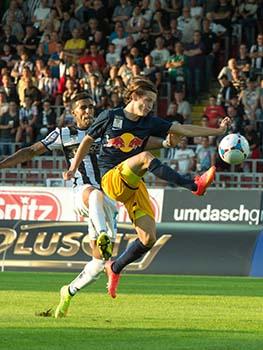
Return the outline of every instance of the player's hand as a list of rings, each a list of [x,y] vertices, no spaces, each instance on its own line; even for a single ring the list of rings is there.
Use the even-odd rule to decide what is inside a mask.
[[[75,174],[75,171],[69,170],[63,173],[63,178],[65,181],[72,180],[70,179],[74,178]]]
[[[219,127],[222,131],[222,133],[225,133],[230,125],[231,125],[231,119],[229,117],[225,117],[221,122],[219,126]]]
[[[168,148],[172,148],[176,147],[181,140],[182,138],[182,136],[177,134],[168,134],[165,140],[166,144]]]

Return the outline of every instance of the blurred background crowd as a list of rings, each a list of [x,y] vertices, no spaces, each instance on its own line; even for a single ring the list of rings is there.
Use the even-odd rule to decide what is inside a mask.
[[[252,159],[261,159],[263,132],[263,0],[144,0],[138,1],[118,0],[2,0],[0,36],[0,156],[8,155],[18,147],[28,145],[42,138],[58,126],[65,126],[74,123],[70,110],[70,98],[76,91],[87,90],[94,99],[96,115],[105,109],[123,106],[123,91],[133,76],[143,76],[153,80],[160,91],[156,111],[163,118],[216,127],[225,114],[232,118],[231,132],[238,132],[246,136],[250,143]],[[165,156],[182,173],[187,175],[194,170],[203,171],[217,162],[221,170],[229,169],[217,159],[216,144],[220,141],[213,138],[182,139],[178,148],[169,150]],[[192,111],[197,105],[200,113],[193,120]]]

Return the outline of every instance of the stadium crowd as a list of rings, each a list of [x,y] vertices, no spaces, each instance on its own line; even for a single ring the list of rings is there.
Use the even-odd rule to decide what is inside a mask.
[[[167,101],[172,101],[165,108],[161,105],[161,117],[191,123],[192,104],[200,104],[202,96],[209,96],[209,103],[205,106],[201,120],[202,125],[216,127],[224,115],[229,115],[232,120],[231,132],[239,132],[248,138],[251,148],[251,159],[261,158],[263,130],[263,1],[251,0],[143,0],[139,1],[89,0],[6,0],[1,8],[0,55],[0,156],[10,154],[14,143],[24,146],[41,139],[57,126],[71,125],[74,121],[70,111],[70,98],[76,91],[87,90],[94,101],[96,115],[105,109],[123,106],[123,92],[132,77],[141,75],[153,81],[162,95],[163,86],[169,85]],[[197,138],[189,140],[183,139],[178,148],[169,150],[167,156],[181,174],[187,174],[195,169],[203,171],[216,163],[216,140],[212,138]]]

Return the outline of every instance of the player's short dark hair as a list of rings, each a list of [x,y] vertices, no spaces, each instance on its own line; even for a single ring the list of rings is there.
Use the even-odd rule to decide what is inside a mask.
[[[74,108],[75,108],[77,101],[82,100],[91,99],[92,101],[92,97],[86,92],[85,91],[81,92],[78,92],[72,95],[71,100],[70,98],[71,107]]]
[[[141,96],[145,95],[146,90],[147,91],[150,91],[157,94],[157,90],[158,92],[156,85],[150,80],[146,78],[142,77],[135,77],[130,80],[129,83],[128,87],[125,93],[124,94],[124,99],[125,103],[129,103],[131,100],[133,92]]]

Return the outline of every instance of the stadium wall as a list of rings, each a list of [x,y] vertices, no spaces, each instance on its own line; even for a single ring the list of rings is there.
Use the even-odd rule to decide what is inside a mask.
[[[142,260],[129,265],[126,271],[140,273],[181,274],[216,275],[263,276],[263,229],[261,225],[261,211],[262,193],[258,191],[245,191],[211,190],[206,197],[198,198],[186,191],[170,189],[166,190],[157,190],[150,190],[157,222],[157,242],[151,251],[144,256]],[[90,258],[90,253],[87,224],[83,219],[75,216],[70,198],[72,194],[71,189],[59,188],[6,188],[0,191],[0,265],[3,270],[21,269],[25,270],[38,269],[68,271],[79,271]],[[135,239],[136,235],[128,220],[124,207],[120,207],[120,216],[122,221],[128,223],[119,223],[117,240],[114,251],[114,257],[125,249],[128,243]]]

